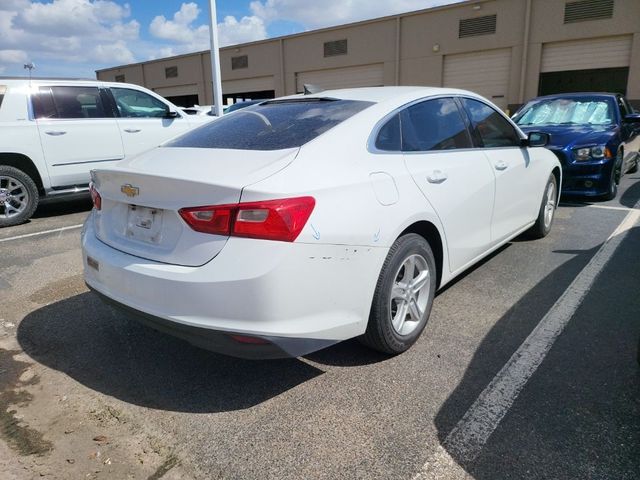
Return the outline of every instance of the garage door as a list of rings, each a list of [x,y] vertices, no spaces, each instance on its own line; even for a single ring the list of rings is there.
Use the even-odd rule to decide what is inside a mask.
[[[384,71],[383,64],[369,65],[331,69],[302,72],[297,73],[297,92],[301,94],[304,90],[304,84],[309,84],[328,89],[374,86],[384,86]]]
[[[265,76],[263,77],[259,77],[243,79],[222,81],[222,90],[225,95],[244,92],[275,90],[274,76]]]
[[[507,108],[507,95],[508,91],[511,56],[511,49],[500,49],[490,51],[450,55],[445,55],[444,60],[443,86],[453,88],[460,88],[475,92],[489,99],[502,109]]]
[[[574,41],[561,42],[544,44],[542,52],[541,72],[546,72],[580,70],[601,69],[605,68],[628,67],[630,62],[632,36],[616,36],[604,38]]]

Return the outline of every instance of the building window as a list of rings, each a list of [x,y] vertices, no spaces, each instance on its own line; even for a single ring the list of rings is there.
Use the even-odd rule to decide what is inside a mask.
[[[564,24],[601,19],[609,19],[613,17],[614,0],[580,0],[565,3],[564,20]]]
[[[232,70],[248,68],[248,58],[247,54],[242,56],[232,57],[231,60]]]
[[[125,83],[125,76],[124,74],[120,74],[115,76],[115,82]]]
[[[324,57],[328,57],[347,54],[347,39],[338,40],[324,43]]]
[[[174,78],[178,77],[178,67],[176,66],[172,66],[170,67],[166,67],[165,70],[165,77],[168,78]]]
[[[461,38],[491,34],[496,34],[497,18],[497,14],[467,19],[461,19],[459,23],[459,38]]]

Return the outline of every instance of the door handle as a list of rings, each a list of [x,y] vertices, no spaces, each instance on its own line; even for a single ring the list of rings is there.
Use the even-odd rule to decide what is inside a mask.
[[[123,130],[126,132],[129,133],[137,133],[141,131],[141,129],[138,129],[128,128]]]
[[[45,133],[51,136],[59,136],[64,135],[68,132],[64,131],[45,131]]]
[[[427,179],[429,183],[438,184],[442,183],[447,180],[448,177],[447,174],[439,170],[434,170],[428,177],[427,175]]]
[[[502,161],[499,161],[494,164],[496,170],[501,170],[499,171],[505,170],[508,168],[508,164],[506,162]]]

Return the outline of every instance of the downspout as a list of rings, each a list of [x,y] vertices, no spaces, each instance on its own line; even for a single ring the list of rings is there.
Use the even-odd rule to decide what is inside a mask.
[[[396,19],[396,34],[395,57],[395,84],[396,86],[400,85],[400,61],[401,27],[401,18],[399,15]]]
[[[526,0],[525,24],[523,38],[523,47],[521,67],[520,78],[520,84],[518,100],[520,104],[524,103],[526,79],[527,67],[529,44],[530,28],[531,16],[532,0]]]
[[[281,86],[281,96],[287,95],[286,88],[285,68],[284,45],[284,41],[281,37],[279,41],[280,53],[280,64]]]

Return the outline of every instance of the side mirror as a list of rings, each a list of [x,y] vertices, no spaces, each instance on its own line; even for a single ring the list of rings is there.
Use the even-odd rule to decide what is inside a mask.
[[[640,113],[632,113],[634,114],[629,114],[624,117],[624,122],[634,124],[635,127],[640,126]]]
[[[550,139],[550,135],[546,133],[540,132],[529,132],[527,139],[522,139],[522,147],[544,147],[549,143]]]
[[[174,110],[167,110],[165,113],[164,118],[169,119],[171,119],[176,118],[180,116],[178,112]]]

